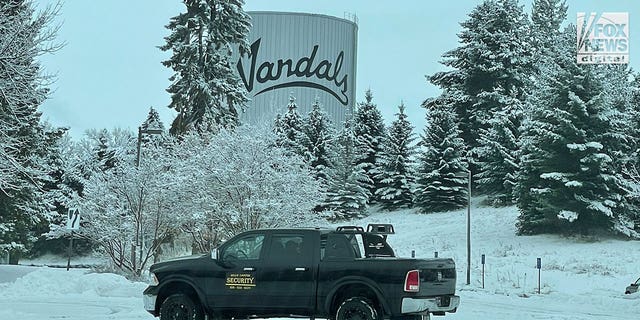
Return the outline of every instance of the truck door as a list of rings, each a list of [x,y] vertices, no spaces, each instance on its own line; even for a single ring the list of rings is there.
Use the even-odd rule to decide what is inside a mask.
[[[220,270],[215,273],[209,286],[210,298],[210,304],[218,310],[231,310],[236,311],[240,310],[252,314],[264,308],[264,284],[259,280],[260,269],[264,261],[264,253],[266,234],[259,232],[255,232],[230,240],[220,251]]]
[[[264,266],[261,271],[259,278],[265,292],[265,302],[276,311],[285,312],[289,314],[304,315],[310,314],[314,310],[316,268],[319,257],[319,249],[314,236],[320,236],[312,232],[301,232],[299,233],[276,233],[272,235]]]

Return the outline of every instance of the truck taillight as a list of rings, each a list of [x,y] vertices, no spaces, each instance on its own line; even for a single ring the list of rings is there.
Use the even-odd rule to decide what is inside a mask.
[[[407,272],[405,280],[404,289],[405,292],[418,292],[420,287],[420,279],[419,270],[412,270],[408,272]]]

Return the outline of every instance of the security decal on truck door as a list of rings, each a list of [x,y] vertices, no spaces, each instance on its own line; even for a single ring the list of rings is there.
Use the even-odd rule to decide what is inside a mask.
[[[255,278],[254,274],[250,273],[227,273],[226,278],[225,284],[228,289],[237,290],[249,290],[253,289],[256,285]]]

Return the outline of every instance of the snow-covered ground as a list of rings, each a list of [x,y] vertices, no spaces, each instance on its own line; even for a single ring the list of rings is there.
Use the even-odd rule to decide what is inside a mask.
[[[141,293],[147,285],[143,283],[133,283],[118,275],[110,274],[89,273],[87,269],[72,269],[68,271],[63,268],[31,267],[23,266],[10,266],[2,265],[0,269],[0,319],[5,320],[67,319],[72,320],[133,319],[154,319],[143,308],[141,297]]]
[[[466,210],[426,215],[419,215],[410,210],[390,213],[377,213],[354,223],[362,225],[369,223],[393,223],[397,234],[390,236],[389,241],[400,256],[409,256],[414,249],[417,257],[432,257],[437,250],[440,257],[454,257],[458,268],[458,293],[461,297],[461,305],[457,313],[432,319],[516,319],[520,320],[535,319],[640,319],[640,294],[624,295],[624,288],[640,276],[640,243],[636,241],[624,241],[612,239],[584,239],[553,236],[515,236],[515,222],[517,215],[515,208],[476,208],[472,209],[472,252],[471,285],[466,286]],[[142,309],[141,293],[147,284],[131,282],[117,275],[92,273],[86,270],[17,266],[0,266],[0,320],[79,319],[87,320],[108,319],[154,319]],[[535,267],[538,256],[542,259],[542,294],[537,294],[538,271]],[[486,254],[485,288],[482,290],[480,254]]]
[[[387,213],[377,213],[361,221],[363,225],[367,223],[393,223],[397,234],[389,237],[389,241],[399,256],[409,256],[414,249],[417,257],[433,257],[435,250],[442,257],[452,257],[456,261],[458,273],[458,293],[461,297],[461,306],[456,314],[447,315],[446,319],[635,319],[640,319],[640,294],[624,295],[624,289],[640,276],[640,242],[602,238],[598,239],[570,238],[555,236],[515,236],[515,224],[518,213],[514,207],[502,208],[475,207],[471,210],[471,285],[466,285],[467,252],[466,239],[466,210],[418,216],[410,211]],[[541,258],[541,295],[537,294],[538,282],[537,258]],[[482,254],[486,254],[485,277],[485,288],[482,290]]]

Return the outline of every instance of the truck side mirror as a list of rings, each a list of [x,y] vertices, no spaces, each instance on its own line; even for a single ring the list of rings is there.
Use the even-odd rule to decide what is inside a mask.
[[[217,248],[213,248],[211,252],[211,259],[216,260],[218,257],[218,248],[216,247]]]

